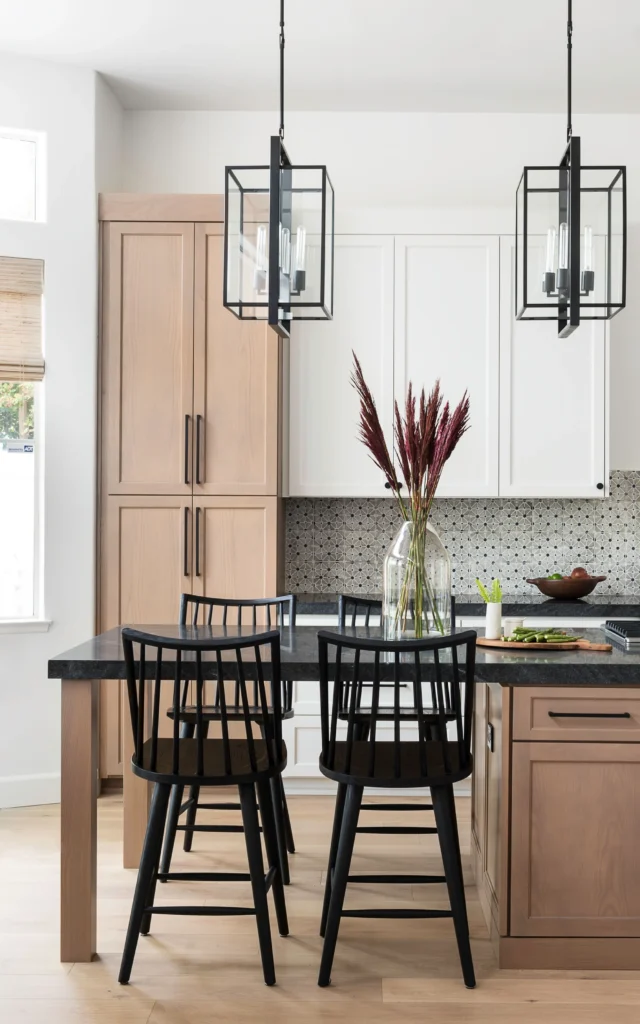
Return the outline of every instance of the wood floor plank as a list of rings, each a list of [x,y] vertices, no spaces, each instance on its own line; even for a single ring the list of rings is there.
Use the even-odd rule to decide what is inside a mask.
[[[469,798],[457,800],[471,935],[478,987],[470,992],[463,985],[451,920],[402,921],[347,919],[342,922],[330,988],[322,990],[316,984],[322,944],[318,931],[333,807],[333,797],[291,797],[289,803],[298,853],[290,858],[292,883],[286,890],[291,935],[280,939],[271,907],[277,986],[264,988],[254,918],[155,917],[151,935],[140,940],[129,987],[119,987],[117,976],[137,873],[121,868],[122,801],[116,794],[99,800],[98,943],[99,961],[65,966],[58,962],[59,809],[55,807],[18,809],[0,813],[0,1021],[15,1024],[203,1024],[211,1021],[270,1024],[300,1024],[365,1021],[369,1024],[427,1021],[440,1024],[637,1024],[640,1019],[640,968],[637,972],[553,971],[505,971],[498,968],[472,880],[469,855]],[[357,837],[352,873],[441,874],[437,836],[361,836]],[[237,834],[197,835],[193,854],[175,849],[174,870],[245,870],[246,856],[242,836]],[[367,883],[349,888],[346,906],[447,906],[445,885],[390,885]],[[245,883],[172,882],[158,887],[157,902],[250,905],[250,887]],[[403,823],[403,816],[368,813],[368,823]],[[237,821],[235,813],[215,816],[204,811],[202,821]]]

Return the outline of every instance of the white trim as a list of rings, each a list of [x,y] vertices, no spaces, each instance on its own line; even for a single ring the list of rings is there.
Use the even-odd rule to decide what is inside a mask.
[[[15,807],[29,806],[60,803],[60,773],[43,773],[41,774],[9,776],[0,777],[0,808],[5,809]]]
[[[41,633],[48,632],[51,624],[50,620],[35,618],[27,618],[23,619],[12,619],[0,620],[0,634],[37,633]]]

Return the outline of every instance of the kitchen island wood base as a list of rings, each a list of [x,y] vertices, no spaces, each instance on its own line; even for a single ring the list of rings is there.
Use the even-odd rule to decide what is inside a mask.
[[[640,843],[640,698],[637,689],[575,686],[511,687],[488,683],[477,685],[474,728],[474,767],[472,809],[472,857],[481,905],[501,967],[539,969],[637,969],[640,959],[640,874],[637,870],[637,850]]]

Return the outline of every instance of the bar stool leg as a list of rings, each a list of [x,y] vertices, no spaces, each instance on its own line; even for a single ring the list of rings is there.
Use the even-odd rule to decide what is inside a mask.
[[[254,903],[265,984],[269,986],[274,985],[276,980],[267,900],[264,866],[257,811],[255,787],[250,784],[242,784],[238,786],[239,792]]]
[[[195,824],[200,790],[200,786],[191,786],[189,792],[189,799],[191,802],[186,814],[183,848],[185,852],[190,852],[192,847],[194,832],[188,828]],[[208,733],[209,723],[205,720],[202,725],[203,737],[206,740]],[[196,728],[190,724],[190,733],[187,735],[193,737]]]
[[[281,873],[271,792],[268,782],[262,781],[257,784],[260,812],[262,823],[265,846],[269,868],[276,867],[276,872],[272,885],[273,895],[280,936],[287,936],[289,932],[284,891]]]
[[[347,786],[341,783],[338,785],[328,865],[320,929],[320,936],[324,938],[332,888],[332,874],[335,867],[345,802]]]
[[[272,803],[274,814],[277,839],[282,879],[284,885],[290,885],[290,878],[284,819],[284,813],[282,801],[279,776],[269,780],[272,796]]]
[[[184,792],[184,786],[173,786],[169,806],[161,859],[160,872],[164,874],[169,872],[171,863]],[[190,723],[183,722],[181,726],[181,738],[189,738],[193,736],[194,728]]]
[[[363,787],[349,784],[347,788],[346,798],[333,881],[318,982],[318,986],[325,987],[330,984],[332,967],[354,844],[363,792]]]
[[[145,910],[149,905],[148,901],[160,853],[171,786],[162,784],[156,784],[154,790],[131,912],[118,980],[122,984],[127,984],[129,980],[142,923],[145,916]]]
[[[286,846],[289,854],[295,854],[295,845],[289,812],[282,776],[279,776],[279,782],[283,809]]]
[[[464,889],[454,796],[452,785],[432,787],[431,793],[447,885],[452,912],[463,976],[466,987],[474,988],[476,983],[469,937],[469,929]]]

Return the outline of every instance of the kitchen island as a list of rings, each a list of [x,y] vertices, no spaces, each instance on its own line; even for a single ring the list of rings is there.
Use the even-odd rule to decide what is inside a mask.
[[[640,846],[640,654],[616,648],[609,654],[578,651],[507,651],[477,649],[474,751],[472,852],[483,909],[502,967],[636,969],[640,963],[640,876],[637,851]],[[96,952],[96,823],[99,680],[118,687],[126,674],[119,629],[113,629],[49,661],[49,678],[62,679],[61,894],[61,960],[88,962]],[[314,687],[319,674],[316,628],[302,626],[282,629],[282,677]],[[147,820],[147,786],[126,770],[124,793],[125,867],[136,866]],[[144,626],[149,631],[174,636],[184,628],[173,625]],[[204,677],[214,677],[215,664],[203,662]],[[128,725],[123,735],[127,752],[132,748]],[[320,749],[319,734],[314,738],[316,760]]]

